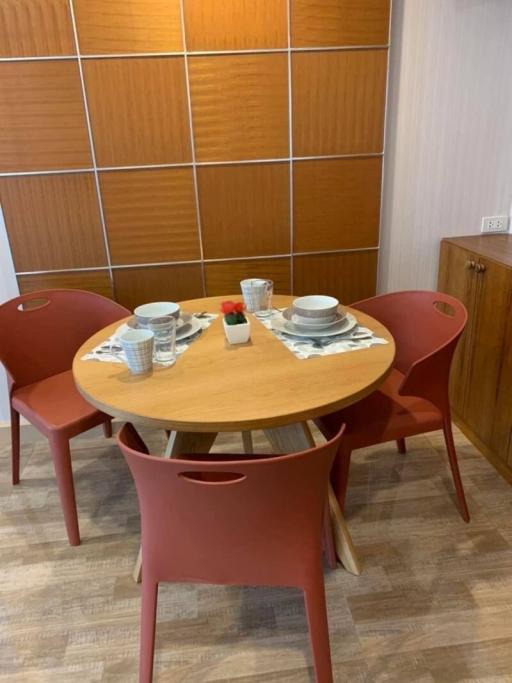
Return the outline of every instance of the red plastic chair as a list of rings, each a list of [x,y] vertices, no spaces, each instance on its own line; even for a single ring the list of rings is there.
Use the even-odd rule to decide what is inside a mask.
[[[212,454],[184,455],[177,460],[150,456],[146,447],[132,425],[126,424],[118,435],[118,443],[125,456],[135,481],[140,505],[142,526],[142,595],[140,665],[140,683],[149,683],[152,678],[158,585],[160,581],[181,582],[202,582],[237,585],[271,585],[300,587],[304,591],[314,663],[318,683],[333,683],[322,566],[322,525],[330,469],[342,435],[342,429],[327,444],[296,454],[280,456],[266,455],[240,460],[240,456]]]
[[[94,293],[80,290],[55,289],[25,294],[0,305],[0,360],[7,372],[11,412],[12,460],[12,483],[19,484],[20,458],[20,414],[48,438],[52,455],[69,542],[72,545],[79,545],[80,541],[69,444],[71,438],[102,423],[106,437],[111,435],[111,417],[95,409],[84,400],[76,388],[71,370],[74,355],[83,342],[100,329],[130,314],[128,310],[109,299]]]
[[[348,483],[351,452],[356,449],[396,439],[400,453],[405,453],[405,437],[443,429],[461,516],[467,523],[470,519],[459,470],[452,432],[448,389],[451,363],[458,340],[466,325],[467,311],[460,301],[444,293],[425,291],[405,291],[379,296],[356,303],[351,306],[370,315],[384,324],[393,335],[396,345],[396,355],[392,371],[378,390],[359,402],[339,412],[320,418],[315,422],[327,438],[336,433],[341,424],[346,424],[346,432],[331,476],[334,489],[343,511]]]

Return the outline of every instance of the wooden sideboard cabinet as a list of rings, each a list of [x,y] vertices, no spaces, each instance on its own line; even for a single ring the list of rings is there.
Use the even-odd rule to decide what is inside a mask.
[[[512,484],[512,234],[446,238],[441,241],[438,286],[439,290],[459,298],[468,309],[468,324],[457,348],[452,369],[450,386],[453,420],[505,478]]]

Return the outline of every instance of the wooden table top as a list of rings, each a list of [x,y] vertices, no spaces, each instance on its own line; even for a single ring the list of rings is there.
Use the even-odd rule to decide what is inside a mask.
[[[225,338],[221,314],[171,367],[155,369],[150,375],[132,376],[124,364],[80,360],[82,356],[106,339],[123,321],[118,322],[98,332],[79,348],[73,363],[74,378],[81,393],[91,404],[113,416],[136,423],[182,431],[197,432],[240,431],[281,426],[313,418],[344,407],[367,395],[378,386],[390,370],[395,354],[394,340],[388,330],[376,320],[358,311],[353,311],[361,324],[370,328],[379,336],[387,339],[390,343],[352,352],[302,360],[295,357],[273,333],[251,315],[251,341],[243,345],[229,345]],[[182,310],[188,312],[218,312],[222,301],[230,298],[241,300],[240,295],[207,298],[181,302]],[[290,296],[274,296],[273,302],[276,307],[284,307],[294,299]]]

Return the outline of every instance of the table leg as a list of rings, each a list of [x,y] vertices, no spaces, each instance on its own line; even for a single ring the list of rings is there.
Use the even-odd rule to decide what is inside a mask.
[[[264,430],[265,435],[270,442],[275,452],[280,453],[291,453],[306,450],[315,446],[314,439],[308,426],[305,422]]]
[[[362,570],[361,564],[354,547],[349,530],[331,485],[329,483],[329,503],[336,551],[340,560],[347,571],[356,575],[360,574]],[[313,447],[315,443],[307,423],[298,423],[291,425],[265,430],[265,434],[269,440],[275,452],[282,453],[298,452]]]
[[[217,436],[217,433],[203,433],[181,432],[171,431],[169,437],[163,457],[168,458],[172,458],[182,454],[205,453],[209,452]],[[140,583],[142,574],[142,556],[140,547],[132,575],[135,582]]]
[[[205,453],[209,452],[217,436],[217,433],[181,432],[172,431],[170,434],[164,457],[171,458],[181,454]]]
[[[252,436],[252,431],[242,431],[242,439],[243,443],[244,453],[245,454],[249,455],[254,453],[253,443]]]

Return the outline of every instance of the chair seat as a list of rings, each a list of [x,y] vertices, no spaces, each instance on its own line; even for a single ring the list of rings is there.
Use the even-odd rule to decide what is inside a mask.
[[[71,369],[18,389],[13,392],[12,404],[15,409],[46,436],[55,431],[63,432],[69,438],[107,421],[109,417],[92,406],[81,396],[76,387]]]
[[[412,396],[403,396],[397,393],[405,375],[394,368],[379,389],[360,401],[340,411],[315,420],[324,435],[329,439],[338,432],[340,424],[346,423],[345,442],[351,449],[360,448],[384,442],[432,431],[442,427],[442,414],[433,404],[426,400]]]

